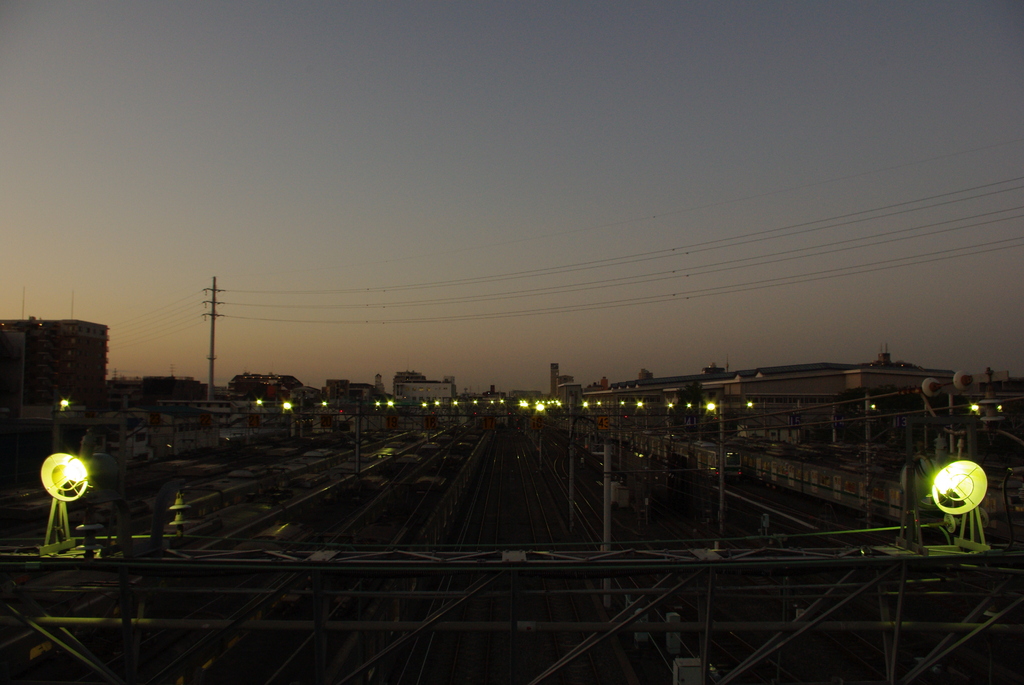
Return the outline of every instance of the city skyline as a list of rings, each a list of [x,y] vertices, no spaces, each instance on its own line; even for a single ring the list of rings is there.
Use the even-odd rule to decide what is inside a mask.
[[[695,373],[712,362],[737,369],[812,362],[869,363],[885,345],[895,359],[933,368],[1022,371],[1018,340],[1024,335],[1019,265],[1024,251],[1024,45],[1024,9],[1018,3],[757,3],[498,5],[305,5],[76,3],[70,6],[15,2],[0,7],[0,118],[0,189],[6,249],[0,318],[80,319],[110,326],[108,376],[179,375],[206,381],[211,278],[218,278],[217,384],[241,372],[290,374],[315,387],[329,377],[364,382],[411,368],[433,378],[454,376],[459,389],[546,389],[550,362],[580,383],[633,379],[642,367],[661,377]]]

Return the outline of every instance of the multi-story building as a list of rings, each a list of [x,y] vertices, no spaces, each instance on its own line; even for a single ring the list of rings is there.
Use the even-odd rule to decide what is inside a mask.
[[[79,320],[42,320],[31,317],[26,320],[0,320],[0,404],[13,418],[49,417],[57,401],[66,400],[71,404],[91,410],[101,410],[107,407],[106,373],[108,344],[108,326]]]
[[[393,381],[393,395],[396,400],[441,400],[450,402],[456,395],[456,388],[453,376],[446,376],[440,381],[427,379],[425,375],[414,371],[406,370],[395,374]]]
[[[346,379],[327,379],[321,393],[327,400],[332,402],[347,401],[349,397],[350,381]]]
[[[257,374],[245,372],[232,378],[228,387],[231,394],[237,398],[269,400],[273,401],[286,399],[290,397],[291,391],[303,387],[303,383],[293,376],[273,374]]]

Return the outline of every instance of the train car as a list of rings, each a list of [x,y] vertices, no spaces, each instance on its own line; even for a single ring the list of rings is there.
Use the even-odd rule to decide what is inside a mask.
[[[720,457],[719,444],[707,442],[696,442],[691,445],[691,452],[695,459],[698,468],[706,471],[713,476],[717,476]],[[725,458],[725,479],[732,481],[739,480],[743,474],[743,466],[742,453],[738,447],[728,443],[724,446]]]
[[[798,492],[821,503],[825,509],[838,506],[856,512],[870,511],[875,519],[897,523],[901,519],[904,501],[900,474],[905,455],[876,445],[869,472],[860,446],[843,445],[795,446],[764,441],[739,439],[726,444],[726,453],[736,454],[727,463],[726,476],[759,481],[769,486]],[[699,491],[687,489],[687,473],[717,476],[718,444],[709,442],[679,442],[668,436],[655,447],[655,453],[665,453],[664,462],[669,471],[664,487],[655,490],[655,496],[671,503],[701,497]],[[989,471],[989,486],[982,505],[997,532],[1005,535],[1007,518],[1002,491],[1001,467],[997,467],[998,476]],[[1016,495],[1019,482],[1014,480],[1008,487],[1011,517],[1024,523],[1024,504]],[[923,486],[917,497],[925,502],[924,517],[942,521],[942,513],[927,508],[930,486]],[[922,473],[921,478],[927,482],[928,476]],[[731,468],[732,464],[738,464],[738,469]]]

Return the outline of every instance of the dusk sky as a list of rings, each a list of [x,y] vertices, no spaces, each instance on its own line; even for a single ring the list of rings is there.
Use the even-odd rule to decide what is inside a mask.
[[[108,374],[207,376],[209,333],[203,290],[218,278],[217,383],[243,372],[292,374],[311,386],[333,377],[365,382],[409,368],[433,378],[454,375],[459,389],[546,389],[550,362],[583,383],[633,379],[642,367],[662,376],[694,373],[713,361],[735,369],[798,363],[871,361],[885,344],[895,359],[946,369],[1024,371],[1024,2],[414,2],[2,2],[0,6],[0,318],[82,319],[111,326]]]

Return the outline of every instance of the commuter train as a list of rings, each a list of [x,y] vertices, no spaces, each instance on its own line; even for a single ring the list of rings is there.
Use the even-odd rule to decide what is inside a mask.
[[[718,444],[707,442],[696,442],[691,445],[691,452],[697,462],[698,468],[708,472],[713,476],[717,476],[720,460]],[[725,465],[725,477],[727,481],[737,481],[743,476],[743,465],[741,452],[737,446],[727,442],[724,447]]]
[[[906,459],[904,454],[875,445],[870,471],[860,446],[797,446],[739,439],[726,443],[726,479],[732,481],[761,482],[767,486],[796,492],[824,505],[839,506],[856,511],[866,511],[869,503],[872,516],[895,523],[900,521],[904,503],[901,473]],[[656,459],[668,470],[664,478],[655,475],[652,485],[653,495],[673,506],[684,504],[688,499],[706,497],[697,493],[694,486],[716,488],[719,445],[711,442],[693,442],[655,438],[652,445]],[[985,464],[989,478],[988,488],[981,506],[985,511],[992,530],[1001,536],[1007,533],[1003,486],[1004,465]],[[1010,516],[1018,523],[1024,523],[1024,508],[1017,494],[1021,484],[1018,478],[1006,485]],[[930,497],[930,473],[926,473],[929,459],[918,458],[918,499],[927,501]],[[937,511],[924,511],[926,517],[942,520],[942,513]],[[704,476],[703,480],[691,478],[694,473]]]

